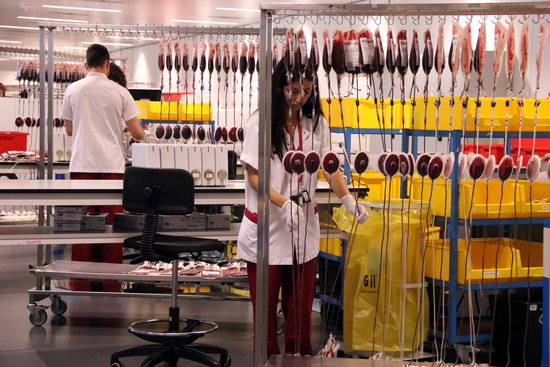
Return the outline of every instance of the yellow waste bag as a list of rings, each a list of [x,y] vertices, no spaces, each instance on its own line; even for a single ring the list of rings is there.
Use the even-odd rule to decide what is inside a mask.
[[[333,218],[339,228],[351,234],[346,251],[346,259],[344,275],[344,346],[345,353],[367,351],[388,353],[415,350],[427,339],[429,322],[429,302],[422,278],[422,252],[425,242],[421,234],[426,227],[427,209],[423,209],[418,205],[413,205],[409,211],[407,199],[403,210],[401,200],[395,199],[390,204],[386,203],[384,208],[368,207],[370,216],[364,224],[358,225],[353,222],[353,216],[342,207],[335,210]]]

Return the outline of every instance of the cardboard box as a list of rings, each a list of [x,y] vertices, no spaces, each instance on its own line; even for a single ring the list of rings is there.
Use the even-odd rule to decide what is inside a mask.
[[[186,216],[187,218],[187,230],[191,231],[196,230],[205,230],[206,228],[206,215],[203,213],[193,213],[191,214]]]
[[[187,230],[187,217],[183,215],[159,215],[158,228],[160,230]]]
[[[81,206],[54,206],[54,212],[52,216],[54,222],[58,221],[63,222],[73,221],[76,222],[80,222],[83,214],[85,213],[85,207]]]
[[[81,230],[81,222],[79,221],[75,222],[75,221],[68,222],[60,221],[54,221],[53,228],[54,232],[80,232]]]
[[[142,230],[144,226],[145,215],[141,214],[119,213],[115,213],[113,216],[113,226],[117,228],[125,228],[129,229]]]
[[[208,214],[207,217],[207,229],[212,229],[229,230],[230,228],[230,222],[231,224],[230,215],[228,214]]]
[[[98,214],[89,214],[82,216],[81,225],[81,230],[87,230],[104,231],[106,227],[107,213],[100,213]]]
[[[84,214],[85,212],[85,207],[83,206],[55,206],[54,208],[56,213],[77,213]]]

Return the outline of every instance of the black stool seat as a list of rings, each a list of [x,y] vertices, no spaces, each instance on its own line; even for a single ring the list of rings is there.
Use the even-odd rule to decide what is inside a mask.
[[[177,331],[170,331],[169,326],[170,319],[169,318],[158,319],[142,320],[134,322],[127,328],[129,332],[145,340],[155,343],[160,343],[170,345],[180,345],[191,344],[197,339],[209,333],[214,331],[218,328],[218,324],[214,322],[192,319],[180,318],[180,324],[181,328]]]
[[[223,252],[225,245],[221,242],[216,240],[206,239],[184,236],[176,236],[156,234],[154,240],[156,251],[160,254],[188,252],[217,251]],[[142,241],[142,235],[136,236],[125,239],[124,243],[124,247],[138,249],[141,247]]]

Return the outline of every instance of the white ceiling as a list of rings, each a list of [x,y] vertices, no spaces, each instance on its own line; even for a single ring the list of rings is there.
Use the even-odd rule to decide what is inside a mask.
[[[18,19],[18,16],[55,18],[61,19],[84,20],[91,24],[121,24],[198,26],[202,24],[187,24],[171,22],[173,18],[179,19],[227,22],[233,22],[243,25],[259,23],[259,13],[216,10],[217,7],[227,7],[259,9],[259,3],[282,1],[238,0],[231,1],[223,0],[26,0],[22,1],[2,0],[0,6],[0,25],[35,27],[40,22],[36,20]],[[0,40],[22,41],[22,44],[9,44],[0,42],[0,46],[10,46],[30,48],[38,48],[38,32],[32,30],[10,29],[0,28]],[[87,47],[82,42],[96,40],[92,39],[70,39],[55,36],[55,50],[61,50],[62,46]],[[42,5],[48,5],[80,7],[123,10],[119,13],[95,12],[81,10],[45,8]],[[322,1],[308,0],[300,0],[300,3],[349,3],[349,0],[326,0]],[[110,42],[134,43],[137,45],[146,41],[115,41]],[[112,46],[113,50],[120,47]]]

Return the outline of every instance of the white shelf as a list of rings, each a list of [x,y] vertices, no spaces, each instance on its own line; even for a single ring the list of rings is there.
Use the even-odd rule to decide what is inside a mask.
[[[102,263],[74,261],[57,261],[48,265],[38,267],[33,270],[35,275],[57,279],[67,279],[73,277],[88,279],[106,279],[126,281],[145,282],[163,282],[170,283],[172,279],[171,275],[151,275],[129,274],[129,272],[139,267],[139,265]],[[200,283],[201,285],[227,283],[240,283],[248,281],[246,276],[224,277],[213,279],[204,278],[199,276],[185,276],[183,275],[179,277],[179,283]]]
[[[32,225],[12,225],[8,226],[0,226],[0,245],[48,245],[52,244],[113,243],[122,243],[126,238],[139,235],[140,231],[121,228],[114,228],[110,225],[106,226],[106,231],[68,232],[54,232],[52,227]],[[236,223],[231,223],[230,230],[188,231],[169,231],[166,232],[158,231],[163,234],[196,237],[226,241],[234,240],[237,238],[240,224]]]
[[[0,246],[5,245],[42,245],[65,244],[90,244],[113,243],[122,243],[126,238],[139,235],[140,231],[121,228],[114,228],[110,225],[106,226],[106,231],[102,232],[98,231],[78,232],[54,232],[52,227],[32,225],[0,225]],[[165,232],[159,231],[160,234],[195,237],[225,241],[232,241],[237,239],[240,226],[240,223],[231,223],[230,230],[185,231],[169,231]],[[340,238],[342,234],[341,230],[333,229],[329,229],[329,238]],[[326,239],[326,229],[322,229],[322,236]]]
[[[123,180],[0,180],[0,205],[13,206],[43,206],[66,205],[121,205]],[[195,205],[233,205],[244,204],[244,180],[231,180],[223,187],[195,187]],[[340,202],[337,196],[329,191],[327,182],[320,180],[314,199],[320,204],[328,203],[330,195],[330,202],[336,204]]]

